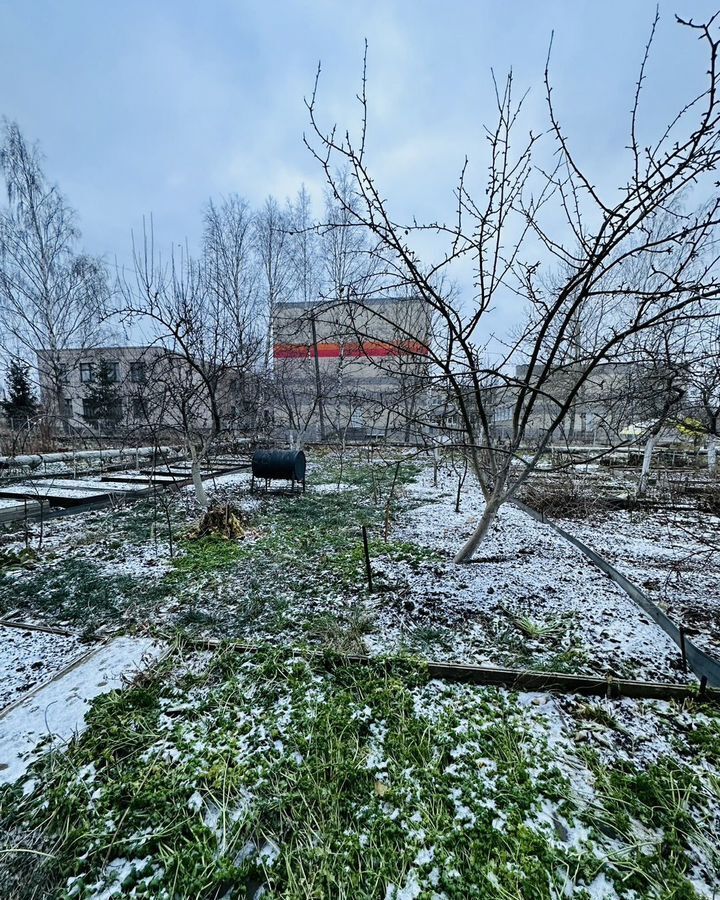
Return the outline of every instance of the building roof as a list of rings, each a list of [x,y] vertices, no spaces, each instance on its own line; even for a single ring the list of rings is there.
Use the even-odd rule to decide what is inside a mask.
[[[73,347],[60,349],[54,352],[60,353],[101,353],[117,351],[137,351],[160,350],[166,352],[174,352],[160,344],[152,344],[148,345],[124,345],[102,346]],[[36,351],[38,355],[43,354],[48,354],[53,352],[46,348],[42,348]]]
[[[276,310],[285,309],[305,309],[327,307],[340,305],[348,302],[347,298],[335,300],[322,299],[309,301],[293,301],[279,302],[276,307]],[[422,302],[423,298],[416,296],[411,297],[393,296],[387,297],[374,297],[366,298],[356,301],[364,305],[380,305],[405,302]]]

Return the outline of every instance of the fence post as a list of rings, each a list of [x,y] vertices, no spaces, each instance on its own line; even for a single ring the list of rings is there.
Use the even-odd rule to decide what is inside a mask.
[[[368,588],[371,593],[373,590],[373,586],[369,547],[367,533],[367,528],[364,524],[362,527],[362,533],[366,572],[368,583]]]
[[[685,629],[683,625],[679,625],[679,629],[680,645],[682,657],[683,671],[687,673],[688,669],[687,660],[686,644],[685,639]]]

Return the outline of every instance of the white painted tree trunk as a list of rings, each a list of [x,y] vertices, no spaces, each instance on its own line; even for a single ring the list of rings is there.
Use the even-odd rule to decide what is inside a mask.
[[[709,435],[708,440],[708,470],[711,477],[715,477],[717,473],[718,436],[716,435]]]
[[[641,497],[646,494],[653,453],[657,439],[657,435],[650,435],[646,443],[644,452],[640,478],[637,491],[637,496]]]
[[[192,457],[192,478],[196,501],[198,505],[203,509],[207,509],[209,504],[207,496],[201,476],[201,462],[196,451],[193,447],[191,451]]]
[[[454,559],[455,563],[465,563],[470,562],[478,547],[484,539],[495,520],[501,504],[498,498],[492,497],[487,501],[485,509],[476,529]]]

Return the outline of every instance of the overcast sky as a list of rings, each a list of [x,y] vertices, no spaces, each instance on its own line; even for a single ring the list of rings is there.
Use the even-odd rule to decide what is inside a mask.
[[[481,127],[492,120],[490,69],[501,75],[512,65],[518,89],[531,88],[527,123],[541,126],[543,109],[542,73],[551,33],[555,33],[552,63],[555,99],[571,141],[596,184],[615,186],[628,160],[625,149],[633,85],[655,10],[655,0],[489,0],[386,2],[199,0],[0,0],[0,114],[18,122],[27,139],[38,140],[46,157],[46,169],[79,212],[86,250],[127,261],[131,231],[151,211],[162,239],[197,241],[203,204],[210,198],[237,191],[258,205],[267,194],[293,195],[303,181],[317,197],[322,191],[320,171],[301,141],[308,120],[303,98],[310,93],[318,60],[323,63],[318,106],[325,121],[356,128],[364,38],[369,44],[370,165],[397,215],[442,219],[452,208],[452,189],[466,153],[481,177],[485,158]],[[660,1],[661,21],[648,80],[644,125],[650,135],[701,84],[706,59],[694,35],[674,24],[674,13],[701,18],[713,13],[715,4],[696,0]]]

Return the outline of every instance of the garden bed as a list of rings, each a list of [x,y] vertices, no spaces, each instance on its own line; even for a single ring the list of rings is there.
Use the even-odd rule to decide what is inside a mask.
[[[697,646],[720,659],[720,592],[718,588],[718,570],[720,563],[720,518],[703,511],[669,510],[616,511],[594,516],[590,520],[558,522],[606,559],[663,609],[675,624],[684,626],[687,634]]]
[[[163,499],[45,522],[42,545],[30,565],[0,574],[0,609],[18,608],[40,621],[65,625],[77,633],[137,630],[168,636],[180,628],[195,636],[233,636],[251,644],[297,645],[381,655],[407,653],[435,660],[672,681],[683,678],[678,648],[620,589],[549,528],[506,504],[472,565],[456,565],[452,559],[482,514],[483,498],[468,478],[457,514],[455,510],[455,477],[451,470],[441,469],[436,486],[425,458],[408,456],[338,461],[327,455],[310,467],[308,493],[294,496],[273,492],[250,495],[247,473],[219,478],[209,489],[213,500],[237,507],[248,527],[233,541],[212,534],[192,541],[193,514],[189,491]],[[368,591],[361,533],[363,524],[368,530],[374,591]],[[22,552],[24,535],[6,536],[6,553]],[[31,548],[40,547],[37,523],[28,538]]]
[[[466,898],[711,898],[717,885],[720,836],[720,721],[716,708],[692,701],[581,699],[432,680],[419,659],[676,682],[684,680],[678,648],[624,593],[552,529],[506,504],[473,563],[459,566],[452,559],[482,514],[483,498],[468,478],[456,513],[456,471],[442,466],[436,477],[423,456],[384,451],[385,459],[365,453],[315,457],[306,494],[250,493],[247,473],[221,477],[208,489],[215,504],[229,504],[226,517],[210,517],[200,530],[189,491],[4,532],[0,573],[0,612],[72,631],[71,643],[117,634],[110,647],[127,647],[114,662],[77,669],[18,705],[5,720],[5,788],[0,790],[0,896],[76,898],[147,897],[319,897],[455,900]],[[604,519],[571,521],[566,527],[590,543],[617,528],[617,542],[596,548],[622,569],[621,548],[632,543],[613,512]],[[129,689],[119,690],[131,656],[154,646],[152,638],[177,639],[171,655]],[[54,750],[64,749],[74,729],[83,731],[63,752],[43,753],[42,734],[55,734]],[[368,529],[373,591],[368,590],[361,526]],[[626,561],[661,533],[650,521]],[[361,666],[346,663],[336,651],[384,657]],[[214,651],[193,649],[202,638],[237,638]],[[213,522],[239,522],[230,540]],[[16,645],[5,664],[19,659]]]

